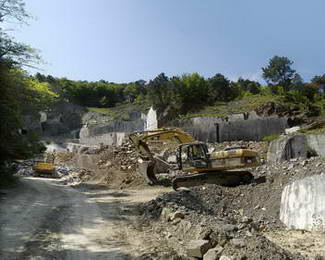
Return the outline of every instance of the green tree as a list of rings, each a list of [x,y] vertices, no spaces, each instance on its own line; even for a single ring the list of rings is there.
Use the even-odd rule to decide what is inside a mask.
[[[284,57],[274,56],[269,62],[267,66],[262,68],[263,73],[262,75],[268,84],[275,86],[275,85],[279,85],[283,87],[285,91],[291,90],[290,89],[290,88],[292,81],[295,76],[296,71],[291,67],[293,63],[293,61],[292,61],[286,57]]]
[[[25,23],[28,18],[30,18],[30,16],[26,11],[25,7],[25,3],[21,0],[0,0],[0,22],[5,22],[3,21],[11,22],[15,22],[19,21],[20,22]]]
[[[161,110],[165,109],[168,105],[169,101],[168,95],[169,97],[170,87],[170,81],[168,77],[163,73],[161,73],[152,80],[149,81],[147,91],[148,89],[148,98],[149,100],[156,109]]]
[[[248,92],[255,95],[256,94],[260,94],[262,90],[260,83],[256,82],[257,81],[252,81],[247,79],[239,78],[237,82],[235,83],[239,89],[239,91],[244,92]]]
[[[190,74],[186,74],[182,75],[181,80],[181,81],[183,85],[181,89],[180,87],[180,96],[182,100],[185,110],[190,110],[196,106],[197,105],[199,105],[206,104],[208,100],[208,87],[204,78],[197,73],[194,73]]]
[[[320,90],[324,95],[325,91],[325,74],[324,74],[320,76],[316,76],[311,79],[312,84],[317,88],[320,89]]]
[[[211,103],[213,103],[217,101],[229,101],[233,99],[238,95],[238,91],[237,91],[235,86],[223,75],[219,73],[212,77],[207,80],[209,95],[210,104]]]
[[[47,86],[30,81],[22,71],[21,66],[26,65],[30,65],[37,56],[34,50],[27,45],[17,42],[1,29],[3,22],[23,22],[28,16],[24,8],[24,2],[20,0],[0,0],[0,86],[1,90],[0,101],[0,118],[1,122],[0,127],[0,184],[2,184],[8,177],[10,163],[13,159],[31,157],[35,152],[39,152],[41,147],[36,137],[31,133],[25,136],[21,135],[19,131],[22,126],[22,114],[28,102],[33,106],[39,102],[44,101],[43,98],[48,97],[45,93],[49,94]],[[37,102],[36,98],[39,98]]]

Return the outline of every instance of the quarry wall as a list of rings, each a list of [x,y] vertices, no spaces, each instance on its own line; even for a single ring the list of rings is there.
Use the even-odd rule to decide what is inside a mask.
[[[136,131],[151,130],[161,127],[179,127],[191,134],[198,140],[206,142],[217,142],[243,140],[248,141],[259,141],[265,136],[281,134],[286,128],[290,127],[288,123],[289,118],[285,117],[272,116],[266,117],[258,116],[255,112],[235,114],[225,117],[208,116],[206,117],[196,117],[185,120],[174,120],[165,125],[160,125],[156,111],[151,107],[147,115],[136,111],[130,113],[127,120],[115,121],[109,121],[106,115],[93,112],[88,112],[84,109],[78,106],[64,102],[51,111],[40,114],[33,124],[28,128],[35,129],[47,136],[54,136],[67,135],[71,138],[79,138],[80,144],[93,145],[97,145],[101,143],[108,145],[116,144],[120,145],[130,132]],[[319,146],[314,149],[325,149]],[[29,117],[26,121],[32,122]]]
[[[192,135],[198,140],[206,142],[217,142],[241,140],[250,141],[260,141],[264,136],[275,135],[283,133],[285,129],[289,127],[288,122],[288,118],[275,116],[269,117],[260,117],[254,112],[250,113],[236,114],[225,118],[215,117],[197,117],[186,120],[177,120],[170,123],[170,126],[180,127]]]

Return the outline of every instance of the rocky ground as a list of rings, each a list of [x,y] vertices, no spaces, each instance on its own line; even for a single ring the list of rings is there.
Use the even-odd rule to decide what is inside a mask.
[[[208,248],[217,245],[218,251],[210,254],[226,255],[230,259],[304,259],[304,255],[311,259],[322,259],[316,250],[312,254],[308,246],[302,247],[297,239],[289,252],[267,239],[265,234],[275,242],[286,245],[285,240],[287,231],[279,219],[279,213],[282,188],[290,182],[307,176],[324,173],[325,160],[315,157],[305,160],[294,159],[280,164],[264,164],[253,171],[255,177],[265,177],[266,183],[244,185],[232,188],[213,185],[207,185],[193,188],[188,191],[182,191],[172,192],[158,197],[150,202],[140,205],[140,212],[142,221],[140,225],[142,229],[159,234],[162,239],[181,255],[194,256],[200,251],[201,258]],[[324,237],[320,234],[317,240],[319,245],[314,243],[319,250],[324,243]],[[281,241],[274,239],[278,231],[282,234]],[[314,237],[307,232],[305,239]],[[193,254],[192,247],[196,249]],[[210,260],[219,258],[206,258]]]
[[[195,259],[190,257],[209,259],[306,259],[307,254],[310,259],[323,259],[316,253],[306,253],[306,250],[291,250],[286,245],[284,237],[287,231],[279,219],[279,214],[281,195],[284,186],[292,181],[312,175],[325,173],[325,161],[317,157],[306,159],[293,159],[289,161],[275,164],[264,164],[252,170],[254,177],[265,181],[260,183],[253,183],[230,188],[213,185],[198,186],[185,191],[172,191],[159,196],[153,200],[135,206],[132,214],[136,213],[136,219],[131,226],[146,243],[141,245],[146,252],[150,252],[151,259]],[[75,163],[73,154],[67,153],[56,153],[56,162],[61,183],[68,185],[74,185],[89,181],[96,181],[107,186],[122,189],[132,188],[140,189],[147,186],[146,181],[137,171],[138,157],[134,148],[130,143],[125,143],[121,146],[102,147],[90,150],[83,154],[96,156],[96,170],[88,170],[69,166]],[[228,142],[220,144],[209,144],[210,151],[223,149],[230,146],[244,146],[258,151],[262,158],[266,158],[268,144],[264,142]],[[173,148],[169,147],[159,154],[167,160],[171,155]],[[23,167],[19,174],[30,174],[29,166]],[[281,241],[276,240],[277,234],[281,234]]]

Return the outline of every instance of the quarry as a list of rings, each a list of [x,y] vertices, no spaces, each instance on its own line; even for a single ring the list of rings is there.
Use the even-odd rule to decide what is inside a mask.
[[[57,192],[62,193],[61,189],[72,189],[71,193],[78,197],[83,196],[99,207],[99,211],[110,211],[101,215],[100,223],[107,223],[110,218],[114,219],[106,235],[98,233],[95,240],[102,241],[101,250],[103,254],[88,254],[89,259],[100,259],[110,252],[112,246],[105,247],[105,243],[113,243],[117,253],[112,255],[114,259],[317,259],[324,259],[325,255],[325,206],[324,202],[325,166],[325,135],[305,133],[299,129],[308,129],[313,126],[312,121],[298,127],[292,124],[295,120],[290,114],[286,115],[273,114],[267,115],[255,112],[230,115],[226,118],[222,117],[197,117],[180,121],[172,121],[162,127],[159,122],[159,116],[152,107],[145,112],[131,112],[124,121],[107,120],[107,117],[95,112],[86,112],[76,106],[66,104],[48,114],[44,113],[35,119],[25,131],[37,131],[42,132],[48,148],[45,154],[55,164],[56,172],[52,176]],[[175,127],[184,131],[199,140],[207,143],[209,152],[223,150],[229,147],[244,147],[258,152],[260,164],[249,169],[256,181],[231,187],[209,184],[176,190],[171,189],[171,180],[182,173],[176,171],[162,172],[157,175],[162,184],[151,186],[139,170],[140,158],[135,146],[128,138],[129,134],[136,131],[154,130],[163,127]],[[38,233],[31,241],[48,244],[58,248],[41,247],[42,249],[27,243],[16,259],[32,256],[34,251],[48,259],[52,256],[74,259],[76,253],[70,253],[70,249],[58,246],[52,238]],[[69,207],[48,217],[42,229],[47,228],[60,240],[60,231],[56,231],[53,222],[65,229],[67,224],[74,226],[74,220],[70,218]],[[25,179],[25,186],[34,179],[41,184],[44,179],[36,178],[32,169],[33,161],[29,160],[19,163],[17,175]],[[159,157],[175,165],[175,147],[165,143],[166,149],[158,148]],[[84,245],[91,253],[94,246],[90,240]],[[263,141],[263,136],[276,135],[273,141]],[[11,259],[8,252],[1,252],[5,259]],[[101,208],[104,201],[113,205],[106,208]],[[6,201],[6,195],[2,195],[1,199]],[[9,235],[2,233],[3,239]],[[0,218],[4,225],[6,220]],[[59,225],[55,219],[60,219]],[[92,237],[91,233],[84,235]]]

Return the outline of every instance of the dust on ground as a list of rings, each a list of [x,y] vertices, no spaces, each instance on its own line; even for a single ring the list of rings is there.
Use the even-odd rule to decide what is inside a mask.
[[[159,189],[148,189],[133,191],[127,191],[113,190],[106,187],[92,184],[83,184],[76,188],[67,187],[59,184],[58,180],[52,179],[24,177],[20,179],[20,184],[15,188],[2,191],[0,210],[0,258],[5,260],[16,259],[124,259],[149,259],[146,253],[141,250],[141,242],[134,232],[128,231],[128,239],[120,239],[119,233],[126,229],[134,215],[133,209],[137,203],[149,200],[167,190]],[[140,247],[135,247],[130,241],[138,241]]]

